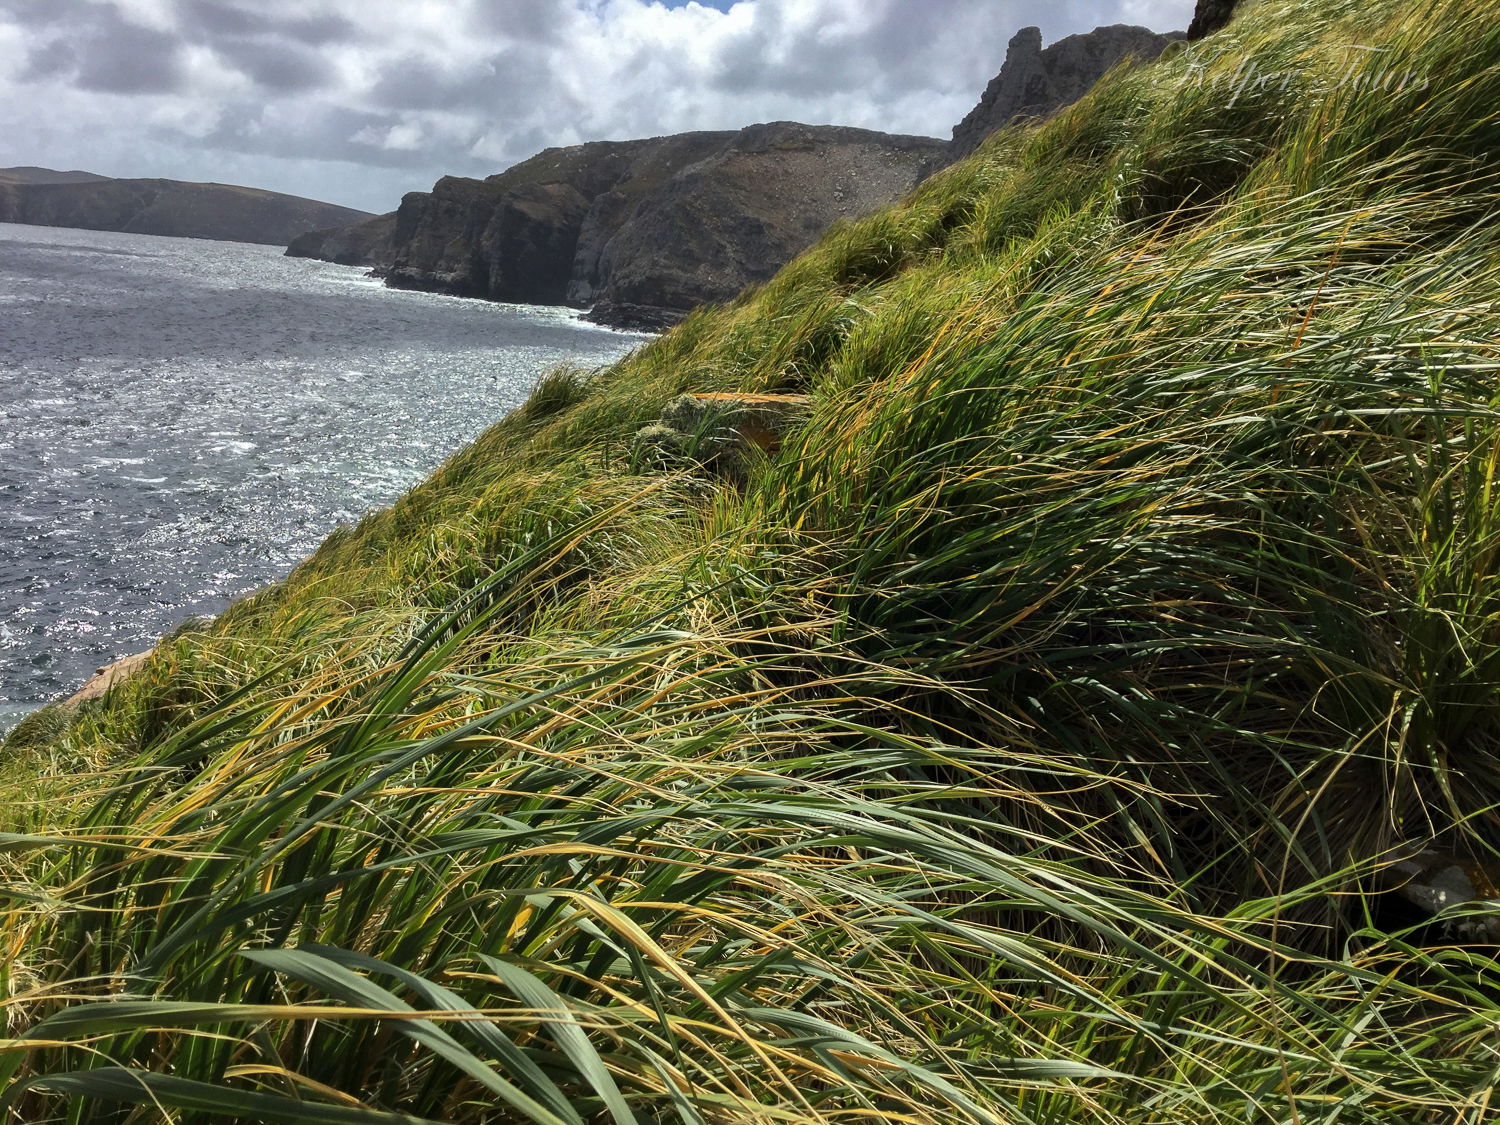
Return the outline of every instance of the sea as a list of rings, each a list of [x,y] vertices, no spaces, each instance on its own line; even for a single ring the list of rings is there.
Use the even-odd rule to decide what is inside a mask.
[[[187,617],[216,614],[235,598],[282,578],[331,531],[390,501],[524,400],[540,375],[564,360],[588,367],[610,363],[646,339],[585,324],[569,309],[499,304],[387,289],[360,269],[285,257],[277,247],[0,223],[0,732],[46,701],[71,694],[101,664],[144,649]]]

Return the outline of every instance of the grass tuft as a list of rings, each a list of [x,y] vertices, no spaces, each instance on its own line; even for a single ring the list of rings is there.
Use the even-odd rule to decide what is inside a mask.
[[[1480,1125],[1495,1116],[1500,682],[1500,27],[1483,1],[1263,0],[1220,35],[1112,77],[1046,125],[1009,129],[884,213],[840,226],[765,286],[693,317],[606,371],[549,374],[527,402],[394,505],[330,539],[284,583],[166,641],[129,687],[72,717],[45,712],[7,742],[4,941],[4,1112],[17,1123],[93,1121],[878,1123]],[[725,481],[686,458],[644,456],[636,439],[682,393],[805,393],[812,408],[777,451]]]

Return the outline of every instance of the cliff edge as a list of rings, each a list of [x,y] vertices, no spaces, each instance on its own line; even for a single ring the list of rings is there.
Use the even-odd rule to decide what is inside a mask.
[[[288,254],[374,267],[391,286],[512,302],[593,307],[592,318],[617,327],[662,328],[701,303],[727,300],[749,285],[764,281],[840,218],[857,217],[896,200],[916,183],[923,165],[944,149],[940,140],[841,127],[775,122],[733,131],[705,131],[618,142],[597,142],[548,150],[486,180],[444,176],[430,192],[409,193],[394,214],[305,235],[288,247]]]
[[[953,130],[952,139],[937,166],[952,164],[971,154],[989,134],[1020,120],[1042,118],[1081,99],[1110,70],[1128,58],[1143,63],[1157,58],[1170,44],[1183,38],[1181,33],[1159,34],[1140,26],[1112,25],[1095,28],[1092,32],[1068,36],[1043,49],[1041,30],[1035,26],[1021,29],[1011,38],[1003,66],[987,87],[978,103]]]

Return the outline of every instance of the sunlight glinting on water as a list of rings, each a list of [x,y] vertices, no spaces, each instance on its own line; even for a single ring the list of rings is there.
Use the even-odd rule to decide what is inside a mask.
[[[280,578],[333,528],[387,502],[520,402],[541,373],[561,360],[596,366],[616,358],[642,339],[580,323],[568,310],[504,305],[388,290],[359,270],[282,256],[276,247],[0,224],[0,731],[27,710],[76,687],[99,663],[142,649],[186,616],[217,612],[238,595]]]

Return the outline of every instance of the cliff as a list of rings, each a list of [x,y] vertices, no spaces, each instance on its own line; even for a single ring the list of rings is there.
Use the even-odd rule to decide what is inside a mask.
[[[851,128],[817,127],[781,122],[745,128],[705,159],[682,169],[654,192],[644,195],[611,232],[605,220],[581,239],[568,292],[569,303],[594,303],[593,318],[605,323],[652,327],[702,303],[728,301],[748,286],[769,280],[784,263],[809,246],[837,220],[861,217],[900,198],[915,184],[921,165],[937,148],[929,138],[889,135]],[[599,208],[594,216],[607,220],[608,208]]]
[[[294,196],[240,186],[155,179],[110,179],[86,173],[52,173],[46,169],[20,169],[0,171],[0,222],[272,244],[283,244],[306,231],[370,219],[366,212]]]
[[[1171,43],[1182,38],[1181,33],[1158,34],[1140,26],[1116,25],[1098,27],[1092,32],[1065,37],[1044,49],[1038,27],[1023,28],[1011,39],[1002,69],[987,87],[975,108],[954,128],[951,142],[936,167],[953,163],[971,154],[988,135],[1018,120],[1042,118],[1082,98],[1111,69],[1129,57],[1141,62],[1153,60]]]
[[[1188,41],[1196,41],[1216,32],[1228,25],[1234,15],[1238,0],[1198,0],[1193,18],[1186,35]]]
[[[286,251],[287,256],[318,259],[345,265],[364,266],[383,271],[389,267],[393,254],[393,241],[396,223],[396,212],[390,212],[352,225],[337,226],[307,232],[291,240]]]
[[[549,149],[503,173],[480,180],[445,176],[428,192],[407,194],[387,230],[387,216],[349,228],[311,233],[288,248],[288,253],[377,267],[395,287],[521,303],[593,305],[595,319],[618,326],[658,327],[672,322],[700,303],[727,300],[749,285],[766,280],[839,218],[859,216],[895,200],[915,184],[922,162],[941,150],[941,141],[848,128],[779,122],[733,131],[704,132]]]
[[[707,156],[733,136],[728,133],[697,132],[635,141],[597,143],[550,149],[484,181],[444,176],[429,193],[408,193],[396,214],[393,259],[386,279],[393,286],[522,303],[559,304],[567,302],[581,240],[586,258],[592,246],[610,234],[643,196],[660,188],[677,171]]]
[[[697,132],[648,139],[553,148],[486,180],[445,176],[430,192],[408,193],[395,215],[308,233],[288,246],[287,254],[375,268],[392,286],[511,302],[592,306],[591,318],[619,327],[664,328],[699,304],[729,300],[748,286],[765,281],[837,220],[862,216],[896,200],[926,175],[967,156],[992,132],[1019,119],[1045,116],[1085,95],[1104,74],[1127,58],[1151,60],[1181,36],[1118,24],[1067,37],[1044,49],[1038,28],[1025,28],[1011,40],[1004,65],[948,142],[848,128],[777,122],[730,132]]]

